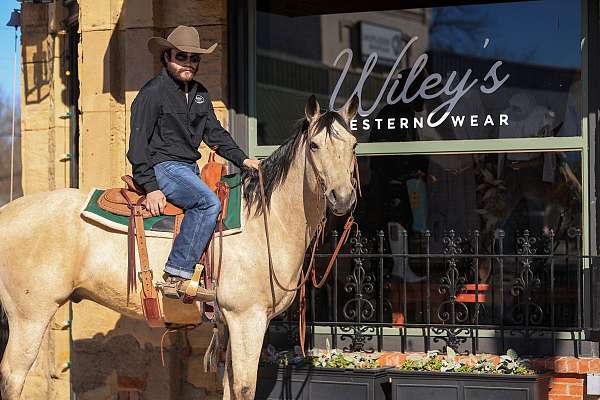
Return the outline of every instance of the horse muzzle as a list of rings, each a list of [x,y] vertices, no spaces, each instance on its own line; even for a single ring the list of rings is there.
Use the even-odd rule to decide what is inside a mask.
[[[326,195],[327,204],[332,213],[337,216],[341,216],[347,214],[353,207],[356,202],[356,191],[354,190],[346,191],[342,192],[331,189]]]

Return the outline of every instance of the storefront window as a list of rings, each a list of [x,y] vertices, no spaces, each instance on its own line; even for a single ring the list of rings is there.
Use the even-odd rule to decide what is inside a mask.
[[[552,287],[550,275],[551,268],[555,268],[554,289],[571,297],[576,298],[577,284],[574,273],[578,267],[576,255],[582,218],[581,201],[581,166],[576,152],[544,152],[539,153],[485,154],[478,155],[382,156],[359,157],[363,197],[359,203],[355,215],[367,252],[377,253],[380,245],[384,252],[395,256],[382,260],[385,309],[382,317],[373,311],[368,321],[402,323],[452,323],[449,316],[463,312],[463,323],[521,325],[528,324],[540,326],[549,325],[554,312],[558,326],[571,326],[575,325],[576,307],[572,301],[564,301],[553,311],[549,294]],[[523,297],[515,287],[524,268],[524,259],[511,256],[504,258],[489,256],[499,254],[521,254],[556,255],[554,267],[545,259],[529,259],[527,264],[537,279],[530,296]],[[449,294],[441,289],[448,281],[449,266],[456,267],[457,309],[449,310]],[[351,259],[339,259],[338,264],[338,286],[346,288],[346,279],[357,266]],[[379,259],[363,259],[361,265],[374,282],[379,282]],[[354,293],[338,290],[339,317],[347,315],[346,304],[352,304]],[[369,292],[365,307],[378,310],[377,292]],[[479,301],[485,312],[475,313],[475,282],[479,282]],[[330,309],[322,307],[317,318],[323,321],[331,321]],[[318,302],[326,303],[331,293],[319,292]],[[523,303],[530,303],[530,314],[524,318]],[[319,261],[319,271],[324,271],[327,258]],[[325,253],[334,246],[326,242],[321,248]],[[342,219],[331,224],[331,229],[338,229]],[[500,311],[499,303],[505,305],[505,311]]]
[[[491,251],[495,230],[504,230],[507,243],[527,230],[538,235],[552,230],[558,238],[567,239],[569,229],[581,227],[581,203],[582,193],[580,161],[577,152],[543,152],[458,155],[419,155],[411,156],[395,155],[359,157],[363,197],[359,203],[356,213],[357,224],[369,235],[374,235],[376,231],[383,230],[390,243],[406,231],[412,252],[424,251],[420,247],[426,232],[430,235],[430,252],[438,254],[443,250],[443,238],[452,231],[461,236],[471,236],[475,230],[479,231],[482,245],[481,252]]]
[[[289,9],[277,2],[259,1],[256,19],[256,87],[257,145],[279,145],[287,138],[295,121],[303,116],[304,106],[309,95],[316,94],[324,107],[339,109],[353,93],[361,98],[361,114],[351,126],[361,142],[382,142],[581,136],[581,6],[577,1],[541,0],[398,10],[370,11],[384,9],[382,1],[372,1],[361,9],[330,5],[330,11],[308,4]]]

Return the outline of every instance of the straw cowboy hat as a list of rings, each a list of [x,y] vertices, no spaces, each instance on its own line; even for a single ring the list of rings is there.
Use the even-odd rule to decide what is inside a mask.
[[[154,54],[159,54],[168,49],[174,48],[183,52],[204,54],[208,54],[214,51],[218,44],[217,42],[205,49],[200,46],[200,39],[198,31],[193,27],[180,25],[172,31],[166,39],[159,37],[152,37],[147,41],[148,49]]]

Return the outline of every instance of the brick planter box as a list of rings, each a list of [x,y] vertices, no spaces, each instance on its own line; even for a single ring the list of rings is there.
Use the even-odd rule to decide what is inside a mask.
[[[282,367],[259,365],[257,386],[255,398],[257,400],[382,400],[388,400],[390,396],[387,369],[383,368],[375,369],[346,369],[305,367]]]
[[[463,373],[417,372],[390,369],[387,374],[391,380],[391,400],[421,399],[434,400],[545,400],[549,398],[549,384],[550,374],[528,376],[518,375],[474,374]]]

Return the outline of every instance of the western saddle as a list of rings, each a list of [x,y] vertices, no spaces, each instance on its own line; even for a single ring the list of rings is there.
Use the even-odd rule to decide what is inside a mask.
[[[145,208],[144,203],[146,196],[144,189],[136,183],[130,175],[125,175],[121,178],[125,183],[125,188],[111,188],[104,191],[98,200],[98,207],[115,214],[129,217],[128,232],[128,254],[127,299],[128,303],[131,291],[137,290],[136,264],[135,257],[135,244],[137,243],[140,266],[139,278],[142,285],[140,293],[143,312],[148,324],[152,327],[161,327],[165,325],[158,298],[157,288],[161,288],[160,284],[153,283],[153,274],[149,263],[144,226],[144,219],[152,217],[151,212]],[[221,177],[227,173],[226,166],[215,161],[214,151],[210,152],[208,163],[202,168],[201,178],[217,195],[221,203],[222,213],[218,216],[217,225],[222,238],[222,224],[226,216],[229,191],[228,185],[221,181]],[[200,285],[211,290],[214,278],[211,263],[206,250],[203,255],[208,270],[204,271],[204,264],[199,260],[192,278],[186,289],[182,299],[183,303],[192,303],[195,299]],[[175,216],[175,222],[173,230],[173,240],[178,235],[184,216],[184,210],[171,203],[167,202],[162,215]],[[214,303],[209,306],[214,309]],[[214,298],[209,300],[212,304]]]

